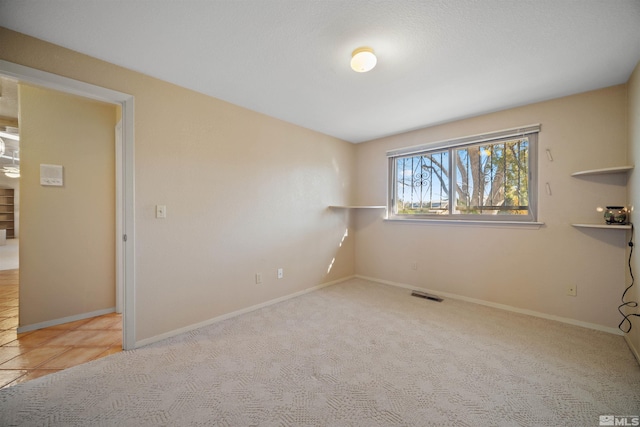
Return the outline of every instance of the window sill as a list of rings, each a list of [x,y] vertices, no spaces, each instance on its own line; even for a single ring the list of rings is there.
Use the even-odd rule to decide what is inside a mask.
[[[408,219],[400,218],[385,218],[384,221],[400,223],[410,223],[430,225],[449,225],[472,226],[503,227],[530,228],[534,228],[538,229],[546,224],[542,222],[516,221],[491,221],[469,220],[464,219],[458,220],[451,220],[407,218]]]

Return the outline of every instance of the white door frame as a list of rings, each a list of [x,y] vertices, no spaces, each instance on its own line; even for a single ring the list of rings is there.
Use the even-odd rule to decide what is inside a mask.
[[[134,164],[134,97],[130,95],[17,64],[0,59],[0,74],[28,83],[55,90],[121,106],[121,130],[122,146],[115,148],[120,151],[116,155],[116,194],[119,199],[116,203],[116,253],[118,258],[116,262],[117,294],[122,302],[123,322],[123,349],[128,350],[136,347],[135,330],[135,265]]]
[[[116,214],[115,218],[115,222],[116,278],[116,300],[115,309],[116,313],[122,314],[123,310],[124,300],[123,289],[125,281],[123,276],[124,272],[123,267],[123,256],[124,244],[122,222],[122,215]],[[122,202],[122,167],[123,145],[123,131],[122,116],[115,126],[115,212],[119,213],[123,211]]]

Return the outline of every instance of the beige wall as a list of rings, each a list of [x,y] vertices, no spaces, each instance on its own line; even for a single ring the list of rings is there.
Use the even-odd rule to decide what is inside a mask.
[[[629,162],[637,166],[631,174],[629,180],[629,204],[635,207],[637,213],[640,211],[640,172],[637,167],[640,167],[640,62],[636,67],[628,82],[628,136]],[[631,317],[630,319],[633,325],[630,333],[628,339],[637,358],[640,362],[640,317]],[[640,282],[636,279],[636,283],[627,294],[626,301],[631,301],[640,302]],[[631,260],[634,273],[637,279],[640,276],[640,255],[636,246]],[[629,308],[626,313],[640,313],[639,308]],[[638,223],[637,217],[640,213],[635,214],[633,220]],[[631,278],[627,277],[628,283],[631,283]]]
[[[514,307],[615,329],[620,319],[616,309],[624,283],[625,255],[625,233],[621,231],[575,229],[571,223],[604,221],[595,207],[626,203],[626,178],[622,176],[601,176],[581,179],[569,176],[574,171],[623,165],[627,163],[626,140],[626,86],[623,85],[512,109],[365,143],[357,146],[357,193],[362,204],[385,204],[387,192],[386,150],[538,123],[543,127],[539,137],[539,220],[546,224],[541,228],[401,223],[360,216],[356,228],[356,274]],[[565,295],[567,284],[578,284],[576,298]],[[545,194],[545,183],[551,184],[552,196]],[[544,154],[549,148],[554,156],[551,163]],[[417,271],[410,268],[413,261],[418,264]]]
[[[20,326],[24,327],[101,310],[107,310],[115,306],[115,161],[114,106],[53,91],[21,84],[19,88],[20,111],[22,214],[23,231],[20,242]],[[40,186],[40,164],[62,165],[64,169],[64,187]]]
[[[0,28],[1,59],[83,81],[133,95],[135,99],[136,320],[136,341],[146,339],[244,308],[351,275],[354,271],[354,247],[351,235],[339,246],[349,222],[346,213],[327,210],[327,205],[349,203],[351,194],[355,147],[349,143],[311,131],[46,43]],[[167,205],[168,217],[163,220],[154,218],[156,204]],[[263,285],[255,285],[255,272],[263,273]],[[276,270],[284,267],[284,279],[276,280]]]

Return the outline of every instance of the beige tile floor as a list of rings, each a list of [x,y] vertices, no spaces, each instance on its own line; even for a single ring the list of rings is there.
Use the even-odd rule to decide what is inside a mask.
[[[0,388],[6,387],[58,371],[118,352],[122,351],[122,322],[121,315],[115,313],[55,326],[35,331],[17,334],[18,318],[18,270],[0,270]]]

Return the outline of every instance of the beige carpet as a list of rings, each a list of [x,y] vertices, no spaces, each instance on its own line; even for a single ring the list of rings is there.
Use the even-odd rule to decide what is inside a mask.
[[[458,301],[433,302],[409,296],[409,291],[359,280],[352,280],[139,349],[111,356],[0,391],[0,425],[104,426],[432,426],[598,426],[599,415],[640,415],[640,369],[622,337]]]

